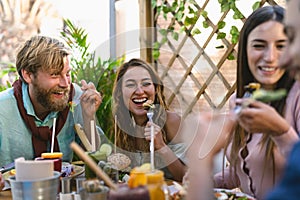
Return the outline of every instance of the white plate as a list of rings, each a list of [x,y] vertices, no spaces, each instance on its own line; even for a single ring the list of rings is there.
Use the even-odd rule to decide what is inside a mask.
[[[255,200],[255,198],[249,195],[242,192],[238,189],[230,189],[232,190],[228,189],[218,188],[214,188],[214,193],[222,192],[228,195],[229,194],[234,194],[238,197],[246,197],[247,199],[248,200]]]

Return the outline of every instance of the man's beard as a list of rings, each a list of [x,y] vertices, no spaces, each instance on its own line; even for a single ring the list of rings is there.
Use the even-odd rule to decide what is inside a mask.
[[[61,111],[65,109],[68,106],[69,94],[70,89],[68,88],[60,88],[58,87],[52,88],[48,90],[42,88],[35,82],[33,82],[34,89],[33,91],[36,98],[38,102],[39,103],[48,110],[56,112],[57,111]],[[64,94],[63,98],[59,99],[54,98],[50,95],[52,95],[56,92],[63,92]]]

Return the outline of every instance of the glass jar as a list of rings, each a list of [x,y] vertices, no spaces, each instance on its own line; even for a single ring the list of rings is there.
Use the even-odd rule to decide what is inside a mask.
[[[169,193],[167,185],[164,179],[164,175],[163,171],[159,170],[155,170],[154,172],[150,172],[146,173],[147,181],[147,185],[149,192],[150,196],[150,200],[155,200],[159,199],[161,200],[165,200],[169,199]]]

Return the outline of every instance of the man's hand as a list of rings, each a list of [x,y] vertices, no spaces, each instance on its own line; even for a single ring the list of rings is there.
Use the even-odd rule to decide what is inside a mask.
[[[96,112],[102,102],[102,98],[101,95],[96,89],[93,83],[89,82],[88,84],[85,80],[82,80],[81,83],[82,84],[81,88],[83,92],[83,93],[80,98],[81,102],[82,110],[84,115],[91,119],[94,118]]]
[[[96,134],[95,135],[95,145],[97,146],[92,146],[96,149],[98,149],[101,143],[99,135],[95,126],[93,127],[94,131],[92,131],[92,124],[90,123],[94,123],[96,126],[96,119],[95,121],[96,112],[102,102],[102,98],[100,93],[96,90],[96,88],[93,83],[89,82],[87,84],[85,80],[82,80],[81,83],[82,84],[81,88],[83,92],[83,93],[80,98],[81,105],[82,109],[83,119],[84,121],[83,128],[90,142],[92,143],[92,133],[98,133]]]

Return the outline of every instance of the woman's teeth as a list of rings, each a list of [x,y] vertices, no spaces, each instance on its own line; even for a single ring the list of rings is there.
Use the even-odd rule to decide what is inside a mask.
[[[261,70],[269,72],[275,71],[277,68],[271,67],[259,67]]]
[[[146,99],[148,98],[144,98],[140,99],[133,99],[133,102],[136,103],[143,103],[148,100]]]

